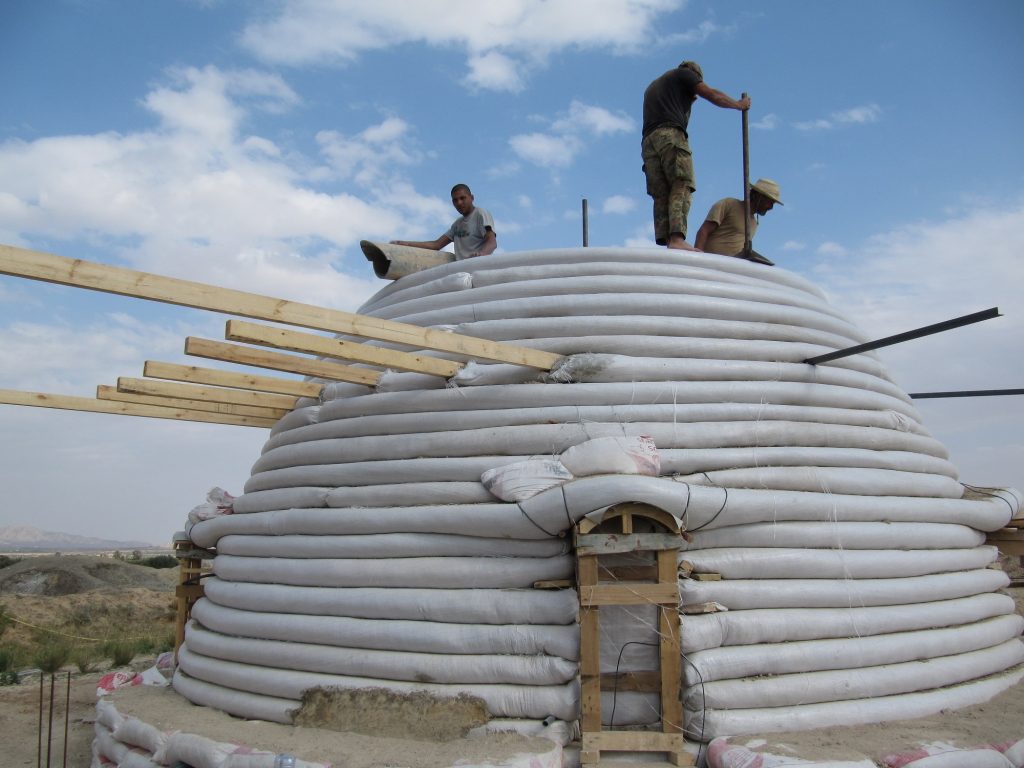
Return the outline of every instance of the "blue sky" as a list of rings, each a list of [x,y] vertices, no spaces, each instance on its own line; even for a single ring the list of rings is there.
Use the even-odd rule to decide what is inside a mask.
[[[673,0],[563,0],[316,2],[224,2],[7,0],[0,16],[0,242],[352,310],[381,286],[358,250],[359,239],[434,239],[455,217],[446,193],[454,182],[466,182],[495,217],[500,251],[580,245],[580,200],[589,200],[591,245],[654,246],[639,156],[640,104],[646,83],[684,58],[700,61],[708,84],[732,95],[751,93],[751,174],[778,180],[786,204],[763,218],[755,246],[779,264],[814,281],[866,332],[879,337],[997,305],[1007,316],[881,353],[906,391],[1021,387],[1024,215],[1021,88],[1024,5],[1016,0],[721,3]],[[0,406],[0,524],[165,542],[213,484],[238,493],[266,437],[263,431]],[[183,336],[222,337],[220,316],[0,276],[0,388],[92,396],[96,384],[139,374],[145,359],[180,361]],[[1024,486],[1024,402],[1019,397],[920,402],[927,425],[948,445],[966,483]],[[698,102],[690,124],[698,184],[690,219],[691,237],[715,199],[742,192],[740,113]]]

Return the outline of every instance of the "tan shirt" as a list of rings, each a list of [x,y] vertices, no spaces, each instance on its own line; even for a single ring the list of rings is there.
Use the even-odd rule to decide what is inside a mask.
[[[744,245],[744,228],[743,224],[744,208],[743,201],[732,198],[724,198],[715,203],[711,208],[705,220],[712,222],[718,225],[709,236],[704,247],[705,251],[724,255],[733,256],[741,252]],[[752,240],[757,228],[756,218],[752,215],[750,221],[750,236]]]

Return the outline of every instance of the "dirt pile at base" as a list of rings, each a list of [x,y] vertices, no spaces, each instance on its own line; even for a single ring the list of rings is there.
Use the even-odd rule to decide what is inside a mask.
[[[400,733],[403,738],[443,742],[465,737],[471,729],[487,724],[488,716],[486,706],[480,698],[464,694],[451,698],[442,698],[423,691],[402,693],[380,688],[349,690],[317,688],[306,692],[295,718],[296,725],[362,734],[372,736],[390,736]]]

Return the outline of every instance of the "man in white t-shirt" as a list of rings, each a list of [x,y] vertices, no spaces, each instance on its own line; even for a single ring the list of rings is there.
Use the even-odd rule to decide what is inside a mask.
[[[474,206],[474,198],[470,189],[466,184],[456,184],[451,191],[452,204],[461,215],[444,234],[432,241],[408,241],[400,240],[390,241],[394,244],[440,251],[452,242],[455,246],[455,256],[457,260],[490,254],[496,249],[497,243],[493,219],[490,213],[484,209]]]

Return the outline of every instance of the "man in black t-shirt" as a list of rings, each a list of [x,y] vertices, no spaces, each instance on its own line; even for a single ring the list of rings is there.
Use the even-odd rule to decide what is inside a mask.
[[[685,61],[676,68],[665,73],[653,81],[645,91],[643,107],[642,154],[648,194],[653,198],[654,224],[657,244],[677,249],[694,250],[686,241],[687,221],[691,198],[696,186],[687,132],[691,106],[698,96],[720,107],[741,110],[750,109],[750,99],[746,97],[738,101],[704,83],[701,67],[694,61]]]

